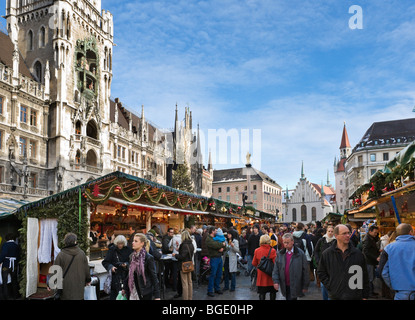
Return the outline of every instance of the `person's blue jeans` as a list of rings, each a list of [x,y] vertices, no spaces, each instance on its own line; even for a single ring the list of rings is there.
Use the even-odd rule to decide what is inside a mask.
[[[321,289],[323,300],[329,300],[328,293],[328,292],[324,285],[323,284],[322,282],[321,285]]]
[[[229,270],[229,259],[228,256],[225,260],[224,267],[224,289],[229,289],[229,280],[231,281],[231,285],[230,289],[233,291],[235,290],[236,284],[236,273],[234,272],[230,273]]]
[[[246,256],[247,263],[248,273],[250,273],[251,272],[253,267],[252,264],[253,256],[248,254]]]
[[[212,258],[210,259],[210,263],[211,271],[209,277],[208,289],[208,293],[213,293],[215,289],[215,291],[221,290],[220,289],[220,283],[222,275],[223,262],[222,257],[218,257],[216,258]]]
[[[396,291],[395,293],[394,300],[415,300],[415,294],[412,290],[412,294],[411,295],[411,291]]]

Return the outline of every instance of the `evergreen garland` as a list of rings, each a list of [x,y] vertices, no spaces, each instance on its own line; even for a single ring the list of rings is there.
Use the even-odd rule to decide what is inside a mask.
[[[27,269],[26,270],[27,263],[26,259],[27,245],[27,218],[48,219],[57,219],[58,221],[57,231],[58,239],[58,247],[63,248],[64,246],[63,241],[66,234],[70,232],[75,233],[78,238],[78,246],[88,255],[89,243],[88,236],[89,224],[87,214],[87,201],[81,201],[81,220],[79,220],[79,197],[78,193],[74,193],[68,198],[63,198],[54,202],[50,202],[42,206],[33,207],[26,211],[22,210],[17,212],[17,216],[22,223],[22,227],[19,231],[20,237],[20,243],[23,254],[21,257],[19,264],[21,272],[19,281],[20,285],[20,294],[24,297],[26,293],[26,287],[27,279],[26,275]]]

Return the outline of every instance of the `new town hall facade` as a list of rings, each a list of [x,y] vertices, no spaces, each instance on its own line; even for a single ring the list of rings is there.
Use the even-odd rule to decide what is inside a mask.
[[[213,173],[211,163],[208,171],[203,167],[198,135],[193,132],[191,113],[187,107],[183,123],[178,120],[177,107],[174,132],[160,130],[146,120],[143,107],[139,116],[124,107],[120,99],[111,99],[112,67],[114,41],[113,36],[114,27],[112,13],[101,9],[101,1],[71,0],[62,1],[44,0],[6,0],[6,15],[8,34],[0,33],[0,196],[21,197],[32,201],[74,187],[79,184],[117,170],[163,184],[168,182],[176,150],[186,150],[185,156],[189,165],[194,192],[210,197]]]

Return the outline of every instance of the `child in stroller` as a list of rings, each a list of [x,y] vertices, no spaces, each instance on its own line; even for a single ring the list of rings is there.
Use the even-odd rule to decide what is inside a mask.
[[[237,257],[238,269],[241,269],[246,277],[247,276],[249,275],[247,264],[247,260],[243,259],[241,255],[238,253],[237,252]]]
[[[199,284],[204,283],[202,282],[208,281],[208,277],[210,273],[210,258],[209,258],[206,256],[205,255],[202,259],[201,267],[200,271],[200,275],[198,280]]]

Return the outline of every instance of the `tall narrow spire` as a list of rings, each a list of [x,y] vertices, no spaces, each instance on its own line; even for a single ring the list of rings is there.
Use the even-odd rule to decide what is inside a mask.
[[[305,178],[304,171],[304,167],[303,162],[302,160],[301,173],[301,180],[304,180]]]
[[[209,157],[208,168],[209,172],[211,170],[213,170],[212,159],[211,154],[211,150],[209,150]]]
[[[342,136],[341,142],[340,149],[345,148],[351,147],[350,144],[346,128],[346,125],[344,121],[344,126]]]
[[[341,158],[347,158],[351,153],[351,148],[347,132],[345,121],[342,135],[342,139],[341,141],[340,150]]]
[[[178,139],[179,121],[178,120],[178,108],[177,103],[176,101],[175,118],[174,130],[173,137],[173,142],[176,142]]]
[[[197,162],[200,168],[201,167],[203,166],[203,160],[201,148],[200,139],[200,130],[199,125],[198,123],[197,130]]]
[[[142,105],[141,118],[143,122],[145,120],[144,109],[144,105]]]

